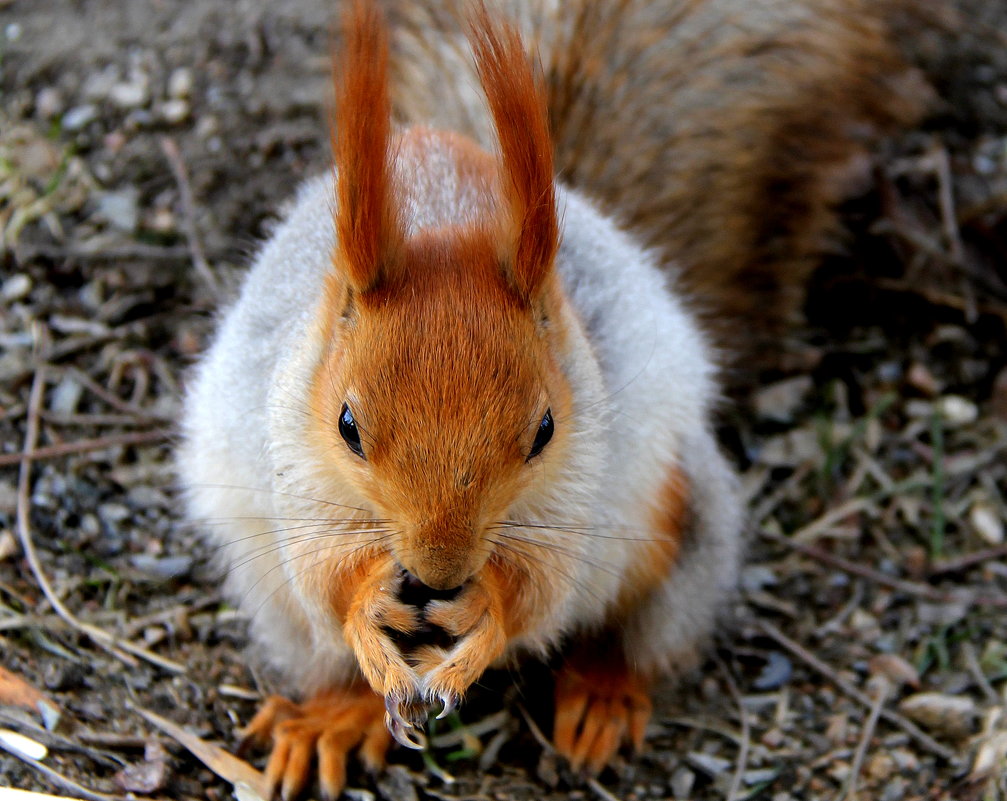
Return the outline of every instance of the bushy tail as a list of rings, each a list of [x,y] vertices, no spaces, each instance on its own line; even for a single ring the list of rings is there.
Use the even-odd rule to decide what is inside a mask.
[[[822,253],[833,244],[837,228],[834,208],[865,170],[867,147],[880,136],[917,119],[929,98],[922,80],[913,79],[892,42],[886,16],[900,14],[905,0],[565,0],[499,0],[493,8],[518,22],[528,46],[537,50],[546,78],[556,171],[563,182],[582,191],[679,269],[681,287],[694,296],[716,331],[735,346],[737,326],[771,335],[797,309],[806,279]],[[396,51],[394,104],[401,121],[419,121],[460,130],[492,146],[492,134],[459,21],[465,17],[460,0],[388,0]]]

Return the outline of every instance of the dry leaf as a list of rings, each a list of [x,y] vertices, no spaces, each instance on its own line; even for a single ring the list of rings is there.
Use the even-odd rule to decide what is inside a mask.
[[[0,666],[0,704],[19,707],[39,713],[46,728],[50,731],[54,729],[58,722],[61,714],[59,707],[50,700],[42,693],[19,676]]]

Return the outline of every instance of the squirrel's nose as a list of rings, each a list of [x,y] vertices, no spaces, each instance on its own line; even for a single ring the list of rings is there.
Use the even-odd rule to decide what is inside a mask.
[[[463,584],[448,588],[435,588],[428,585],[408,570],[404,570],[404,574],[398,596],[400,601],[405,604],[417,607],[421,609],[428,603],[435,600],[453,600],[461,591]]]

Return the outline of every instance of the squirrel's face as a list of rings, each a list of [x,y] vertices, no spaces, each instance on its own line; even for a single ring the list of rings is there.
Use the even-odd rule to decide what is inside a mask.
[[[558,303],[558,293],[546,291],[533,304],[523,300],[507,284],[506,269],[489,240],[470,235],[460,244],[457,236],[431,234],[412,241],[395,280],[378,290],[355,298],[349,293],[335,301],[342,307],[329,327],[330,352],[316,373],[311,405],[332,465],[387,522],[391,534],[384,543],[403,567],[431,588],[448,589],[459,586],[478,571],[498,546],[494,529],[508,520],[515,508],[546,491],[561,462],[567,439],[564,423],[571,411],[571,391],[558,363],[564,340],[549,307]]]

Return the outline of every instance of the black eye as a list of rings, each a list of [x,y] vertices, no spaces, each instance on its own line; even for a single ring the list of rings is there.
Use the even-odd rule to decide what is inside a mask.
[[[341,410],[338,426],[340,433],[350,450],[362,459],[366,459],[361,443],[359,430],[352,414],[347,404],[344,403]]]
[[[554,423],[551,413],[551,409],[547,409],[541,421],[534,441],[530,452],[526,460],[529,461],[540,454],[544,448],[552,438],[554,431]]]

